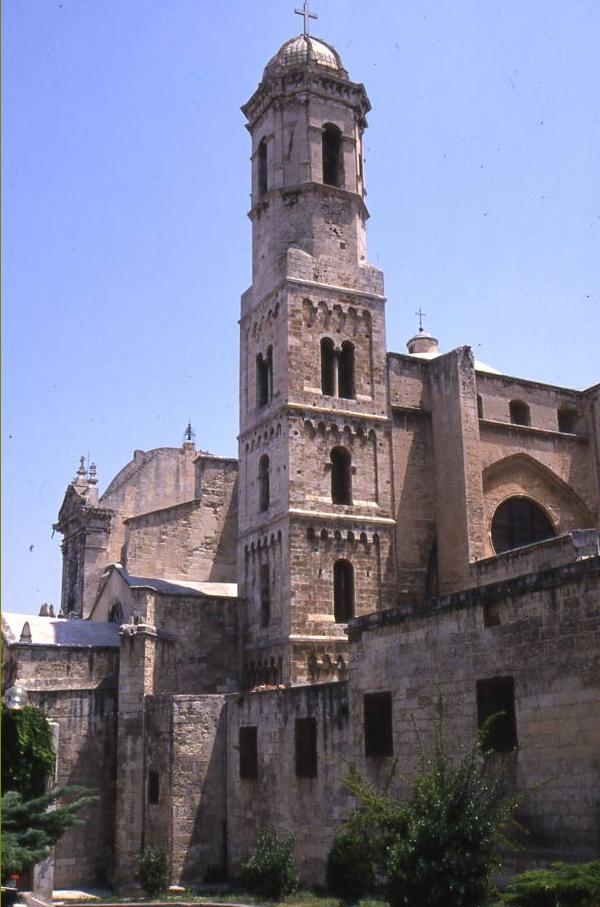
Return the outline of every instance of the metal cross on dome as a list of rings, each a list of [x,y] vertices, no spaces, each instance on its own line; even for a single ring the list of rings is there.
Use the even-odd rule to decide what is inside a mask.
[[[303,4],[303,8],[301,10],[297,9],[294,10],[295,14],[302,16],[304,20],[304,27],[303,32],[304,36],[309,36],[309,19],[317,19],[318,15],[309,11],[309,4],[308,0],[304,0]]]
[[[422,320],[426,313],[424,312],[419,308],[419,310],[415,313],[419,318],[419,332],[423,332],[423,324]]]

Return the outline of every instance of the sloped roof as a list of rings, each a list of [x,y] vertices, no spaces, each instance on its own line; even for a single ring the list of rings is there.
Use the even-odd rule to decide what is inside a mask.
[[[75,619],[53,618],[23,614],[2,612],[2,632],[8,644],[20,642],[31,645],[77,647],[119,647],[119,628],[116,624]]]
[[[120,564],[113,566],[123,578],[127,585],[133,588],[139,587],[152,589],[162,594],[187,596],[196,595],[204,597],[231,598],[236,598],[238,593],[237,583],[200,582],[167,578],[146,577],[130,575]]]

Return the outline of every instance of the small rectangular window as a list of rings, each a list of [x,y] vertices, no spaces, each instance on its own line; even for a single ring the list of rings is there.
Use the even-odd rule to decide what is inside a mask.
[[[296,719],[295,726],[295,759],[296,775],[299,777],[317,777],[317,731],[315,718],[311,717],[306,718]]]
[[[390,692],[379,692],[377,693],[369,693],[364,695],[364,722],[365,756],[393,756],[392,709],[392,697]]]
[[[257,727],[255,726],[239,727],[239,775],[241,779],[256,779],[258,775]]]
[[[148,776],[148,800],[149,804],[155,805],[159,803],[160,791],[160,777],[158,772],[154,771],[149,771]]]
[[[478,725],[481,730],[489,716],[498,715],[487,729],[484,741],[484,748],[498,752],[510,752],[518,746],[515,709],[514,688],[514,679],[510,677],[497,677],[478,681],[476,685],[478,718]]]

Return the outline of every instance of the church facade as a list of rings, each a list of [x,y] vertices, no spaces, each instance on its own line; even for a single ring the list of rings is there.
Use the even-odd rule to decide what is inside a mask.
[[[251,139],[252,284],[241,300],[239,457],[236,461],[197,451],[190,428],[181,447],[139,451],[99,496],[95,467],[84,462],[67,490],[55,527],[64,536],[61,615],[4,615],[5,678],[24,687],[57,727],[59,783],[86,783],[102,793],[84,835],[71,830],[56,847],[55,887],[102,880],[124,886],[133,881],[137,856],[148,845],[168,848],[175,882],[233,876],[263,827],[295,833],[298,864],[305,882],[322,883],[328,846],[351,805],[340,783],[351,762],[376,782],[396,759],[404,776],[414,770],[418,756],[413,724],[427,732],[439,691],[446,697],[449,730],[459,749],[492,713],[503,712],[494,729],[490,766],[517,791],[529,791],[521,812],[529,852],[578,857],[599,852],[600,840],[600,385],[581,392],[506,376],[476,361],[468,347],[441,354],[436,338],[420,329],[403,353],[387,352],[383,274],[368,263],[362,142],[370,105],[364,86],[351,80],[335,48],[306,34],[286,42],[268,63],[257,89],[243,109]]]

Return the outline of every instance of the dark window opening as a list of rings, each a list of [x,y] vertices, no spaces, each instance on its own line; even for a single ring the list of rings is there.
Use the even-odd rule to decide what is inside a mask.
[[[560,432],[574,434],[576,431],[578,416],[577,410],[565,407],[558,410],[557,416],[558,420],[558,429]]]
[[[354,376],[354,347],[351,342],[347,341],[342,343],[341,352],[339,355],[339,396],[346,399],[352,399],[355,397]]]
[[[530,411],[529,406],[522,401],[511,401],[509,404],[510,422],[517,425],[528,426],[531,424]]]
[[[321,339],[321,376],[322,394],[335,397],[336,393],[335,380],[337,364],[333,341],[327,337]]]
[[[364,694],[364,724],[365,756],[393,756],[392,711],[392,697],[390,692],[380,692]]]
[[[322,145],[323,173],[323,182],[326,184],[341,187],[343,186],[343,164],[342,141],[342,134],[339,128],[332,124],[325,124],[323,128]]]
[[[124,623],[124,610],[122,605],[119,601],[115,601],[112,605],[110,609],[108,618],[109,622],[118,624],[120,625]]]
[[[271,610],[270,572],[268,563],[260,566],[260,623],[263,628],[268,626],[270,622]]]
[[[497,677],[478,681],[476,687],[477,699],[478,725],[480,730],[484,727],[486,720],[493,716],[497,716],[490,723],[486,730],[483,742],[484,749],[500,752],[510,752],[518,746],[515,709],[514,688],[514,677]]]
[[[317,730],[315,718],[311,717],[296,719],[295,726],[295,770],[298,777],[317,777]]]
[[[331,495],[333,503],[347,505],[352,503],[351,478],[351,458],[349,453],[345,448],[337,447],[332,449],[330,454],[331,468]]]
[[[149,771],[148,776],[148,800],[149,804],[155,805],[159,803],[160,791],[160,777],[158,772],[154,771]]]
[[[494,514],[492,521],[492,543],[496,554],[528,545],[554,537],[556,533],[550,520],[542,508],[530,499],[522,497],[512,497],[500,504]]]
[[[483,617],[484,627],[493,627],[501,625],[500,606],[498,602],[486,602],[483,606]]]
[[[258,775],[257,726],[239,727],[239,777],[242,779],[256,779]]]
[[[267,143],[264,137],[259,144],[258,153],[258,191],[261,196],[265,194],[268,190],[268,158]]]
[[[342,559],[335,562],[334,567],[334,618],[336,623],[346,623],[354,617],[355,602],[354,571],[352,564],[346,560]]]
[[[484,417],[483,408],[483,401],[482,396],[478,394],[477,397],[477,408],[478,418],[481,419]]]
[[[270,467],[269,458],[266,454],[260,458],[258,472],[259,512],[264,512],[268,510],[270,503]]]
[[[259,353],[256,359],[256,393],[257,407],[260,408],[268,404],[272,397],[273,393],[273,361],[272,348],[270,345],[267,350],[266,357]]]

